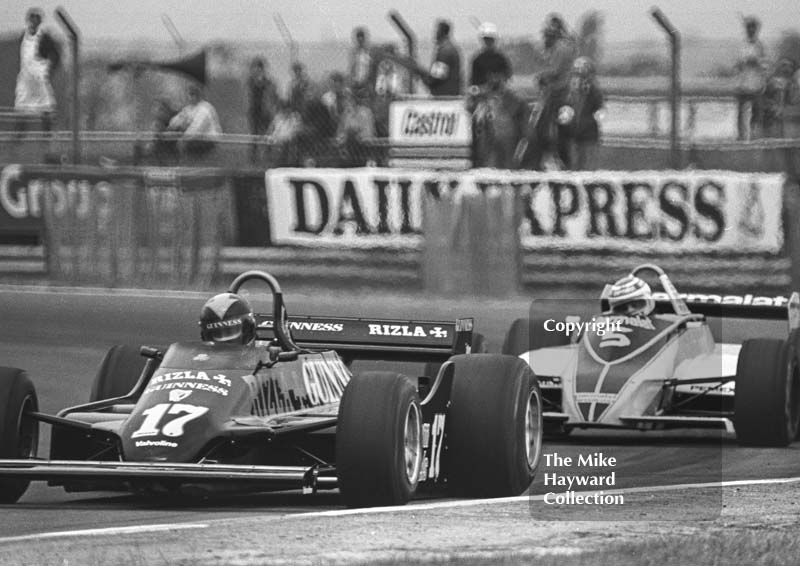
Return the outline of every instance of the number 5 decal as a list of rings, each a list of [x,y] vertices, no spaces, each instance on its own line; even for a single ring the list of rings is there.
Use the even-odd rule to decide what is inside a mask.
[[[208,407],[201,407],[194,405],[176,403],[178,404],[162,403],[154,406],[144,411],[145,418],[140,428],[132,434],[132,438],[155,436],[159,434],[170,437],[178,437],[183,435],[184,431],[184,426],[189,422],[199,417],[209,411]],[[183,415],[173,419],[168,422],[159,430],[159,425],[166,414],[173,415]]]

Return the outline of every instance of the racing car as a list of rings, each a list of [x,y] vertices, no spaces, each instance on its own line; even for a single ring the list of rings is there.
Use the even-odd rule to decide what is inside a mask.
[[[36,390],[24,370],[0,367],[0,503],[15,503],[34,479],[71,491],[120,490],[138,493],[203,493],[300,489],[306,492],[338,488],[347,506],[403,505],[422,488],[467,496],[506,496],[522,494],[532,482],[541,456],[542,408],[539,385],[529,366],[514,356],[469,353],[474,320],[466,318],[449,323],[306,316],[288,317],[278,280],[264,271],[248,271],[235,278],[227,291],[206,302],[201,319],[201,341],[173,343],[167,348],[112,346],[99,367],[88,403],[63,409],[55,415],[39,412]],[[353,362],[362,359],[388,364],[412,361],[437,365],[438,373],[413,380],[395,371],[353,372]],[[262,281],[271,289],[272,313],[255,313],[238,291],[247,281]],[[52,425],[49,459],[37,459],[39,423]]]
[[[645,430],[681,428],[719,428],[735,434],[739,444],[759,446],[786,446],[797,437],[800,418],[800,370],[798,364],[797,328],[800,324],[800,299],[797,292],[788,297],[769,298],[706,296],[687,302],[661,268],[651,263],[637,266],[628,276],[602,290],[600,310],[575,308],[584,312],[561,312],[551,318],[539,315],[514,321],[506,335],[502,352],[525,359],[540,380],[544,405],[545,435],[563,436],[576,428],[624,428]],[[754,337],[748,328],[749,337],[725,344],[719,331],[732,329],[723,325],[735,318],[763,328],[782,324],[776,338]],[[664,290],[654,294],[639,274],[653,272]]]

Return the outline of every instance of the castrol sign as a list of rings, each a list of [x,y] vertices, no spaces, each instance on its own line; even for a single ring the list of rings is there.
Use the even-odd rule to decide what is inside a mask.
[[[401,100],[392,102],[390,109],[390,140],[393,145],[430,145],[439,147],[468,145],[471,140],[471,118],[464,106],[464,99],[435,99]]]

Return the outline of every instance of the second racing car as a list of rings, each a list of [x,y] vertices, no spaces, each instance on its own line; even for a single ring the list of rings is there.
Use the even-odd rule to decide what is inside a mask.
[[[677,291],[666,273],[660,267],[648,263],[635,268],[630,274],[604,289],[599,310],[591,311],[562,305],[552,317],[537,315],[535,303],[532,316],[514,321],[506,336],[502,353],[521,356],[537,374],[543,392],[545,431],[559,436],[577,428],[625,428],[645,430],[675,428],[719,428],[734,432],[740,445],[785,446],[797,438],[800,419],[800,368],[797,339],[800,322],[800,299],[797,293],[774,300],[735,297],[712,297],[713,302],[688,302]],[[727,340],[728,321],[739,320],[739,326],[759,323],[758,329],[745,331],[746,339]],[[655,274],[664,291],[656,295],[639,275],[647,272]],[[781,324],[776,337],[762,337],[764,323]]]

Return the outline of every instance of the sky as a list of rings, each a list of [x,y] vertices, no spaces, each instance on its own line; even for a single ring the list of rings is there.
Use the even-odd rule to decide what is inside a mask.
[[[357,25],[366,25],[374,38],[396,39],[397,35],[387,19],[388,10],[397,9],[415,31],[420,41],[430,41],[435,20],[444,17],[453,21],[455,39],[475,41],[475,33],[470,17],[496,23],[502,36],[539,36],[543,20],[550,12],[560,12],[573,27],[582,13],[599,7],[605,15],[606,42],[612,43],[658,36],[662,34],[648,13],[656,2],[637,0],[407,0],[201,0],[43,0],[34,4],[18,0],[1,0],[0,5],[0,34],[18,31],[23,25],[25,11],[32,5],[40,6],[46,13],[45,25],[57,26],[52,10],[60,4],[70,14],[87,40],[111,38],[134,40],[170,41],[170,36],[162,21],[162,14],[168,15],[181,35],[193,43],[213,40],[282,41],[273,16],[279,13],[296,41],[335,40],[349,41],[352,28]],[[757,14],[762,19],[764,38],[776,37],[783,29],[800,26],[800,2],[796,0],[661,0],[660,8],[683,34],[713,38],[735,38],[741,36],[740,15]]]

